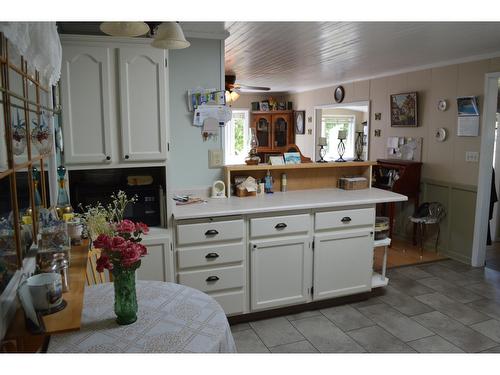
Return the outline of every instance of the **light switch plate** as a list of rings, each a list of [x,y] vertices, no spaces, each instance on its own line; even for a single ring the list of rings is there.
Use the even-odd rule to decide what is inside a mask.
[[[466,156],[465,158],[466,162],[475,162],[475,163],[479,162],[479,152],[466,151]]]
[[[223,150],[221,149],[211,149],[207,152],[209,153],[209,168],[219,168],[223,166]]]

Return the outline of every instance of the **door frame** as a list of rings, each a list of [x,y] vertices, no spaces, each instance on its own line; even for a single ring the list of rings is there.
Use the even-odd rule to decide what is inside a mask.
[[[496,120],[497,101],[499,86],[500,72],[485,74],[485,83],[484,104],[482,124],[479,168],[476,201],[474,232],[471,261],[472,266],[477,267],[484,266],[485,262],[487,233],[489,219],[488,219],[490,195],[491,191],[492,167],[494,144],[494,124]]]
[[[314,143],[313,148],[313,161],[316,161],[320,159],[319,155],[318,138],[321,133],[321,110],[326,109],[342,108],[348,106],[362,106],[364,105],[368,107],[367,124],[367,152],[366,159],[370,161],[370,134],[371,112],[371,100],[363,100],[365,101],[346,102],[331,104],[327,104],[314,106],[313,111],[313,122],[315,125],[313,129],[313,139]]]

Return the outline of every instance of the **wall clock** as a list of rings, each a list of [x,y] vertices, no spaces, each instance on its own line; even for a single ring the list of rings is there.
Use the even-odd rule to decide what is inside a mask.
[[[337,103],[341,103],[343,100],[345,95],[345,91],[343,87],[344,86],[339,86],[335,89],[334,94],[334,98]]]
[[[440,99],[438,102],[438,110],[441,111],[445,111],[447,109],[448,105],[447,100],[445,99]]]

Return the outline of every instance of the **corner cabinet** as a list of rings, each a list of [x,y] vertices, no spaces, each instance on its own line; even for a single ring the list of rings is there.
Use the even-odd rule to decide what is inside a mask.
[[[115,43],[113,39],[94,37],[62,37],[63,56],[61,81],[63,113],[63,121],[62,125],[65,145],[64,162],[69,165],[119,165],[146,162],[163,162],[167,159],[168,149],[168,88],[167,51],[154,48],[142,42],[125,42],[121,39]]]
[[[149,235],[144,236],[142,243],[147,247],[148,255],[141,259],[141,266],[136,270],[138,280],[152,280],[159,281],[174,282],[174,270],[173,249],[171,245],[169,233],[167,229],[157,228],[151,228]]]

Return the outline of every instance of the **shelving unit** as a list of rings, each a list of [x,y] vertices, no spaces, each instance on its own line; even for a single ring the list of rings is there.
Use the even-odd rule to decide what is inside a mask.
[[[384,255],[382,265],[382,272],[381,274],[374,271],[372,275],[372,288],[383,287],[388,285],[389,280],[386,276],[387,256],[388,247],[390,246],[391,242],[391,238],[387,238],[383,239],[374,241],[374,249],[378,247],[384,247]]]
[[[274,180],[273,188],[275,192],[280,190],[280,179],[281,173],[287,173],[287,190],[300,190],[330,188],[336,188],[338,179],[347,175],[354,175],[363,176],[368,179],[368,186],[371,186],[371,175],[372,167],[377,162],[367,161],[363,162],[350,162],[338,163],[334,162],[322,163],[309,163],[278,165],[261,164],[255,165],[229,165],[224,167],[224,178],[226,185],[228,197],[231,196],[231,184],[234,184],[234,176],[251,176],[257,179],[263,179],[269,169]]]

